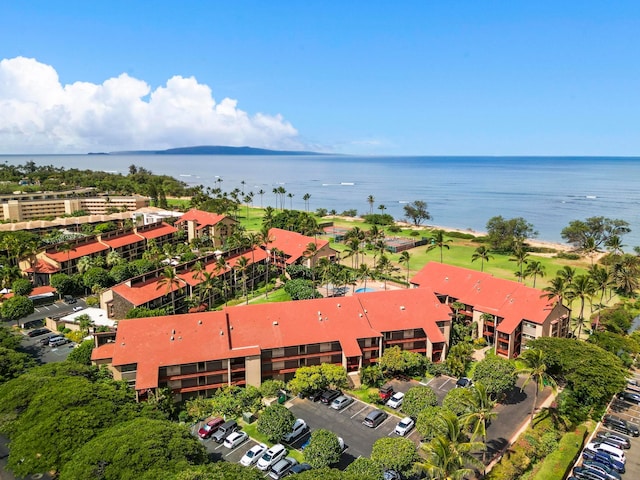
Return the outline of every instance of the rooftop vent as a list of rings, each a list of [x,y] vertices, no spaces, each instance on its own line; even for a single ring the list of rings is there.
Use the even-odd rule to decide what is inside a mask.
[[[340,308],[341,306],[340,302],[339,304],[338,302],[337,307]]]
[[[363,315],[362,313],[361,313],[359,313],[359,317],[361,317],[362,319]]]
[[[401,305],[403,306],[400,306],[400,310],[405,310],[405,306]]]
[[[278,325],[278,321],[273,321],[273,325],[276,326]]]
[[[220,331],[220,336],[223,336],[224,334],[224,333],[221,329]]]
[[[175,329],[172,329],[171,333],[172,333],[173,336],[176,332],[175,331]]]
[[[170,339],[172,342],[174,340],[174,336],[171,336]]]
[[[202,324],[202,320],[198,320],[198,325],[201,325]]]

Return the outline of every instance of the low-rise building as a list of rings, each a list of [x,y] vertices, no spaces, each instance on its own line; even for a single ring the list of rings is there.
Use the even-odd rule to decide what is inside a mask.
[[[569,308],[563,305],[559,298],[549,298],[544,291],[530,287],[518,282],[497,278],[489,274],[435,262],[431,262],[410,280],[413,286],[432,290],[445,305],[460,307],[457,314],[463,315],[468,323],[477,322],[477,337],[484,337],[494,348],[496,354],[509,358],[516,358],[526,347],[527,341],[544,336],[565,337],[569,334]]]

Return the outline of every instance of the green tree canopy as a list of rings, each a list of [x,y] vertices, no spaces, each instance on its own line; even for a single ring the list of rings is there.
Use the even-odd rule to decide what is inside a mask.
[[[161,477],[170,480],[260,480],[264,479],[264,473],[255,468],[244,467],[240,464],[222,461],[212,463],[208,463],[204,465],[192,466],[188,466],[181,471],[171,476],[167,476]]]
[[[445,396],[442,404],[443,408],[450,410],[457,416],[459,417],[468,412],[468,405],[473,396],[472,388],[452,388]]]
[[[417,386],[409,388],[405,395],[402,407],[402,411],[412,418],[417,418],[421,411],[428,407],[437,405],[437,398],[433,390],[427,386]]]
[[[516,386],[517,376],[515,363],[511,360],[505,359],[493,354],[489,354],[482,360],[476,364],[473,374],[473,378],[474,382],[480,382],[486,387],[487,391],[492,398],[497,399],[501,399]]]
[[[28,296],[32,292],[34,287],[30,280],[25,278],[21,278],[13,281],[11,285],[11,289],[15,295]]]
[[[418,459],[417,449],[415,444],[411,439],[400,437],[387,437],[376,440],[372,447],[371,460],[377,463],[384,468],[393,469],[400,472],[407,472]]]
[[[537,235],[533,225],[521,217],[509,219],[505,219],[501,216],[493,216],[486,224],[487,237],[491,250],[502,252],[511,252],[515,251],[516,247],[521,246],[527,238],[531,238]]]
[[[84,480],[89,478],[99,480],[145,479],[153,480],[177,473],[190,465],[205,463],[208,458],[204,446],[193,437],[186,428],[168,421],[137,418],[114,426],[105,430],[76,451],[64,466],[60,474],[60,480]]]
[[[404,350],[397,346],[394,346],[386,349],[379,361],[379,365],[384,375],[388,377],[392,377],[398,375],[411,375],[424,373],[427,361],[425,357],[417,353]]]
[[[13,349],[0,346],[0,384],[17,377],[25,372],[29,369],[35,366],[35,362],[29,354],[18,352]]]
[[[590,217],[585,220],[575,220],[570,222],[568,226],[561,231],[561,235],[563,239],[577,248],[583,250],[597,250],[605,245],[611,237],[615,236],[620,237],[631,231],[628,222],[622,220],[609,218],[601,216]]]
[[[302,367],[297,369],[293,379],[288,382],[288,389],[295,394],[308,394],[329,387],[342,388],[347,385],[347,378],[346,371],[343,367],[330,364],[323,364],[319,366]]]
[[[411,203],[404,205],[404,210],[406,217],[412,221],[416,226],[420,225],[423,221],[431,219],[431,215],[429,213],[427,209],[427,203],[420,200],[416,200]]]
[[[78,288],[76,281],[70,276],[62,273],[58,273],[51,276],[51,286],[56,289],[57,293],[62,296],[66,295],[70,295],[74,293]]]
[[[416,428],[425,440],[430,440],[440,435],[444,435],[446,432],[446,425],[438,420],[441,417],[448,413],[452,414],[454,413],[440,406],[429,406],[422,410],[417,417]]]
[[[14,321],[31,314],[35,311],[33,303],[28,297],[16,295],[2,302],[0,309],[0,313],[5,320]]]
[[[271,442],[279,442],[283,436],[291,431],[295,421],[295,417],[284,405],[274,404],[265,409],[260,415],[258,419],[257,426],[258,432],[266,436]]]
[[[318,429],[311,432],[310,442],[303,452],[305,460],[314,468],[326,467],[339,462],[341,453],[340,443],[336,434],[326,429]]]
[[[94,340],[85,340],[79,345],[71,351],[66,360],[76,362],[86,365],[91,365],[91,356],[94,346]]]
[[[356,479],[369,480],[383,480],[383,472],[381,466],[376,462],[366,457],[359,457],[346,467],[345,472],[354,475]]]

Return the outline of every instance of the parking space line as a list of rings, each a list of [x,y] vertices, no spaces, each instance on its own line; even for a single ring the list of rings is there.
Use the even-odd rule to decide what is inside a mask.
[[[376,427],[375,428],[374,430],[376,430],[383,425],[390,419],[394,417],[390,415],[385,419],[385,420]]]
[[[363,407],[363,408],[349,418],[353,419],[356,416],[358,415],[368,407],[366,406]]]
[[[246,440],[237,446],[224,456],[226,457],[230,455],[240,448],[246,444],[249,439],[247,437],[247,440]]]
[[[450,381],[452,380],[448,378],[447,379],[440,387],[438,387],[439,390],[443,389],[444,386]]]

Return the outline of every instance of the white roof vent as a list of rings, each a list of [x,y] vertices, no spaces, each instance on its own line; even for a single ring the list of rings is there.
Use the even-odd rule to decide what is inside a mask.
[[[363,315],[362,313],[361,313],[359,313],[359,317],[361,317],[362,319]]]
[[[174,336],[171,336],[170,339],[172,342],[174,340]]]
[[[175,329],[172,329],[171,333],[173,334],[171,335],[175,335],[176,331],[175,333]]]
[[[400,306],[400,310],[405,310],[405,306],[401,305],[403,306]]]
[[[202,320],[198,320],[198,325],[201,325],[202,324]]]
[[[221,329],[220,331],[220,336],[223,336],[224,334],[224,333]]]
[[[337,307],[340,308],[341,306],[340,302],[339,304],[338,302]]]
[[[276,326],[278,325],[278,321],[273,321],[273,325]]]

